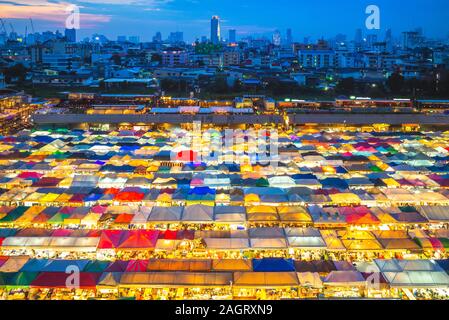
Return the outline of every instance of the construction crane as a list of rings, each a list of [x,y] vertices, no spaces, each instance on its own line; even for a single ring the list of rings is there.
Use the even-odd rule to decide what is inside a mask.
[[[4,31],[3,32],[6,36],[7,32],[4,21],[2,21],[4,20],[0,18],[0,22]]]

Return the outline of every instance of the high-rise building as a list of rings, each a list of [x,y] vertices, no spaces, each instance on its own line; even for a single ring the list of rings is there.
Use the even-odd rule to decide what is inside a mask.
[[[228,38],[229,43],[235,43],[237,42],[236,39],[237,41],[236,36],[236,31],[235,29],[231,29],[230,31],[229,29],[229,40]]]
[[[130,36],[129,39],[130,42],[136,44],[140,43],[140,37],[138,36]]]
[[[153,42],[158,43],[162,42],[162,36],[161,32],[157,32],[155,35],[154,37],[153,35]]]
[[[183,33],[178,31],[176,32],[171,32],[168,38],[168,42],[171,44],[178,44],[184,42]]]
[[[127,36],[118,36],[117,38],[117,42],[122,43],[123,43],[127,41]]]
[[[388,52],[392,52],[393,50],[393,45],[394,47],[393,41],[392,30],[390,29],[389,28],[386,32],[384,42],[385,40],[386,46],[387,53]]]
[[[74,28],[70,29],[65,29],[65,37],[69,43],[70,42],[75,43],[76,41],[76,29]]]
[[[217,16],[213,16],[211,20],[211,41],[213,44],[217,44],[220,42],[221,36],[220,24],[219,17]]]
[[[279,30],[275,30],[275,32],[273,34],[272,41],[275,46],[280,46],[282,41],[282,37],[280,32]]]
[[[421,44],[422,40],[422,37],[421,37],[419,32],[415,31],[411,31],[413,32],[403,32],[402,35],[402,49],[406,50],[407,49],[413,49],[417,47]]]

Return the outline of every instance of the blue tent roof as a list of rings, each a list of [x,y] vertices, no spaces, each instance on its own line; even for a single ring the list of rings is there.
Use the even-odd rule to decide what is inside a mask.
[[[67,268],[75,266],[78,267],[80,272],[84,269],[89,262],[91,260],[51,260],[40,270],[43,272],[66,272]]]
[[[344,189],[348,189],[349,187],[348,183],[345,181],[341,179],[337,178],[327,178],[325,179],[320,181],[324,189],[325,188],[331,188]]]
[[[436,263],[444,270],[448,273],[449,273],[449,259],[444,259],[446,260],[435,260]]]
[[[49,260],[47,259],[31,259],[19,270],[22,272],[39,272],[45,268],[45,267],[49,262]]]
[[[295,268],[294,263],[292,259],[272,258],[266,258],[264,259],[253,259],[253,268],[254,272],[294,272]]]

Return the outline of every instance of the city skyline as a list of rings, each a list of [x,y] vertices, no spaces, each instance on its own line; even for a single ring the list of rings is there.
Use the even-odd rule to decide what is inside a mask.
[[[215,14],[220,17],[222,34],[226,39],[229,30],[236,29],[238,39],[250,35],[271,37],[275,30],[280,30],[285,38],[286,29],[291,29],[293,39],[300,41],[307,36],[313,39],[332,37],[339,33],[346,34],[351,40],[355,29],[362,28],[364,34],[376,33],[383,36],[388,29],[392,29],[394,34],[422,27],[427,36],[437,38],[447,38],[449,30],[441,28],[445,21],[445,13],[449,8],[449,2],[442,0],[438,0],[427,3],[422,0],[410,1],[408,6],[403,6],[400,1],[390,1],[380,0],[376,3],[381,11],[381,30],[367,30],[365,26],[366,15],[365,8],[372,3],[368,1],[343,1],[338,4],[325,0],[322,6],[316,6],[303,1],[292,2],[285,0],[274,2],[263,0],[259,1],[256,7],[253,0],[241,1],[237,4],[223,4],[199,0],[130,0],[124,1],[106,0],[71,1],[80,8],[80,28],[77,38],[82,39],[96,33],[104,34],[113,41],[120,35],[139,36],[142,41],[150,41],[157,31],[162,33],[163,38],[167,38],[170,32],[183,31],[186,42],[191,42],[209,35],[210,20]],[[33,0],[15,0],[11,1],[0,1],[0,17],[6,21],[6,30],[11,31],[11,23],[16,32],[23,34],[26,26],[30,31],[29,18],[34,20],[35,27],[38,32],[57,29],[63,30],[68,14],[65,10],[68,4],[61,1]],[[248,11],[249,6],[253,9]]]

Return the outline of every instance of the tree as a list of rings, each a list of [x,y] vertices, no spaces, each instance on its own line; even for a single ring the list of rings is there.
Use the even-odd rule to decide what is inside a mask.
[[[155,53],[151,55],[151,62],[157,62],[162,63],[162,55],[157,53]]]
[[[397,94],[401,93],[402,89],[403,89],[405,81],[403,76],[398,72],[394,72],[388,79],[387,81],[387,85],[389,89],[393,94]]]
[[[21,84],[25,81],[28,70],[23,64],[19,63],[20,64],[16,64],[13,66],[5,69],[3,73],[4,73],[6,83],[11,83],[13,79],[17,78],[18,79],[17,84]]]
[[[354,78],[350,77],[351,78],[345,78],[340,80],[337,85],[335,89],[337,93],[341,94],[350,95],[354,94],[355,88],[355,82]]]

